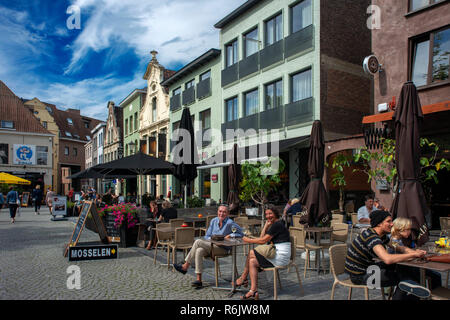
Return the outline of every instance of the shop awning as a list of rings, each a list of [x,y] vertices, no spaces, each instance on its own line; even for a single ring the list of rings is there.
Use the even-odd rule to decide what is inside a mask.
[[[32,183],[29,181],[4,172],[1,172],[0,175],[0,183],[9,184],[14,184],[29,185]]]
[[[446,102],[442,102],[434,104],[423,106],[422,107],[422,111],[424,115],[440,112],[446,111],[450,111],[450,101],[444,101]],[[367,124],[392,120],[392,119],[394,112],[392,111],[390,112],[386,112],[373,115],[365,116],[362,121],[363,124]]]

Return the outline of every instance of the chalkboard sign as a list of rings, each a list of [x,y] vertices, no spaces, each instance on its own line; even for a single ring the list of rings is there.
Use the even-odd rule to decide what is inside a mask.
[[[69,247],[75,246],[78,242],[78,240],[81,234],[82,229],[83,229],[86,222],[87,216],[90,210],[92,205],[92,201],[85,201],[82,206],[78,220],[73,232],[69,243],[66,247],[64,254],[64,257],[66,257],[68,252]]]
[[[97,211],[96,204],[92,205],[90,211],[94,222],[97,228],[98,233],[102,242],[102,243],[106,244],[110,242],[109,241],[107,237],[107,233],[104,225]]]
[[[120,230],[114,227],[115,220],[115,216],[114,215],[110,213],[106,213],[105,218],[105,223],[106,231],[108,236],[108,240],[111,242],[120,242]]]
[[[22,199],[21,206],[24,207],[28,207],[28,203],[30,194],[29,192],[23,192],[22,195]]]

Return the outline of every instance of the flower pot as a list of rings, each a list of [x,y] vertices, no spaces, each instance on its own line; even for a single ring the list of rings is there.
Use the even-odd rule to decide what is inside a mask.
[[[120,228],[120,240],[119,247],[124,248],[129,247],[136,246],[136,244],[138,236],[138,228],[139,227],[135,226],[129,229],[125,221]]]

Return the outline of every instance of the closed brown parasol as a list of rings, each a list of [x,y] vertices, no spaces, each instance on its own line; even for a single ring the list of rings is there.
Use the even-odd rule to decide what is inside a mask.
[[[322,125],[320,119],[313,122],[310,139],[310,145],[308,161],[308,173],[310,177],[310,181],[305,190],[300,198],[300,202],[306,207],[308,214],[308,226],[317,226],[319,222],[326,223],[328,222],[330,216],[330,212],[328,208],[328,199],[326,191],[322,181],[324,170],[324,142]]]
[[[425,215],[429,210],[427,206],[424,192],[421,184],[419,180],[420,170],[420,133],[423,121],[423,115],[420,100],[415,85],[410,81],[403,85],[400,95],[397,108],[394,114],[396,142],[395,158],[398,175],[399,183],[398,189],[391,208],[393,218],[400,217],[408,218],[412,220],[412,230],[411,234],[412,240],[417,241],[417,245],[419,246],[427,242],[429,237],[428,230],[425,220]]]

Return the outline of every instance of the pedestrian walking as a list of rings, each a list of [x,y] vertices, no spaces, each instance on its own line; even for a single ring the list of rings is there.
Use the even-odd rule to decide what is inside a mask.
[[[1,210],[5,202],[5,200],[2,192],[0,192],[0,213],[1,211]]]
[[[40,213],[40,208],[43,197],[43,194],[41,188],[40,190],[40,185],[36,185],[36,186],[32,193],[32,197],[34,202],[35,210],[35,215],[39,215]]]
[[[8,189],[10,190],[7,195],[6,200],[6,202],[8,205],[10,213],[11,223],[15,223],[15,218],[18,206],[20,203],[19,196],[17,191],[15,191],[13,186],[12,186]]]
[[[53,200],[52,198],[54,194],[53,193],[51,190],[50,186],[47,190],[46,199],[46,203],[49,209],[50,215],[54,214],[53,213],[52,211],[53,207]]]

